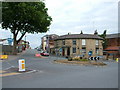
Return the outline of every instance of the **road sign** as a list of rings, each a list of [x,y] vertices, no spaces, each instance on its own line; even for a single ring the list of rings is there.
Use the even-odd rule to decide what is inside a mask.
[[[92,55],[92,51],[89,51],[88,54],[90,57]]]
[[[100,57],[90,57],[89,60],[95,60],[95,61],[100,59],[98,58]]]
[[[10,45],[12,45],[13,39],[11,38],[7,38],[9,46]]]
[[[61,49],[60,47],[59,52],[62,52],[62,48]]]

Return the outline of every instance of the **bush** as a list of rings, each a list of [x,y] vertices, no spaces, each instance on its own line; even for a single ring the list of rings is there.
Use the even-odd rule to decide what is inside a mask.
[[[80,59],[80,61],[90,61],[87,59]]]
[[[74,58],[74,60],[80,60],[80,58]]]
[[[68,61],[72,61],[72,57],[68,57]]]
[[[84,59],[80,57],[76,57],[78,56],[74,57],[68,57],[68,61],[90,61],[88,59]]]
[[[76,57],[72,58],[72,60],[79,61],[90,61],[87,59],[82,59],[79,57]]]
[[[80,57],[74,57],[71,59],[76,60],[80,60]]]

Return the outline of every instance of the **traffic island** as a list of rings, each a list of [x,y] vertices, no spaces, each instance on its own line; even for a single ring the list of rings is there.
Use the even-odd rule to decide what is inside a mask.
[[[60,63],[67,64],[71,64],[84,65],[92,65],[99,66],[103,66],[108,65],[104,63],[99,61],[100,62],[95,61],[83,60],[84,61],[75,60],[71,60],[71,61],[67,59],[63,60],[54,60],[54,63],[58,63],[62,64]]]
[[[27,69],[24,71],[19,71],[19,68],[13,67],[6,69],[5,71],[9,73],[13,72],[16,73],[26,73],[37,72],[36,70]]]

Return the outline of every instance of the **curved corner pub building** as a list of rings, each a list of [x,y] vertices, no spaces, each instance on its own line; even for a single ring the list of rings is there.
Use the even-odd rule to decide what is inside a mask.
[[[58,37],[58,38],[55,39],[55,51],[57,55],[66,56],[79,56],[87,58],[89,57],[89,54],[88,54],[91,50],[92,52],[92,56],[102,56],[103,54],[103,46],[102,48],[103,39],[97,35],[89,34],[66,34],[68,35],[63,35]]]

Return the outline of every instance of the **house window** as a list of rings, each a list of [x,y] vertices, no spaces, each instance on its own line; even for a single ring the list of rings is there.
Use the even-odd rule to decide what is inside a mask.
[[[96,41],[96,45],[99,45],[99,41],[97,39]]]
[[[73,40],[73,45],[76,45],[76,40]]]
[[[63,39],[62,44],[65,45],[65,40],[64,41]]]
[[[86,45],[86,40],[84,39],[82,39],[82,45]]]
[[[73,53],[76,53],[76,47],[73,47]]]
[[[86,53],[86,47],[82,47],[82,54],[85,55]]]
[[[99,50],[99,48],[96,48],[96,53],[98,56]]]

